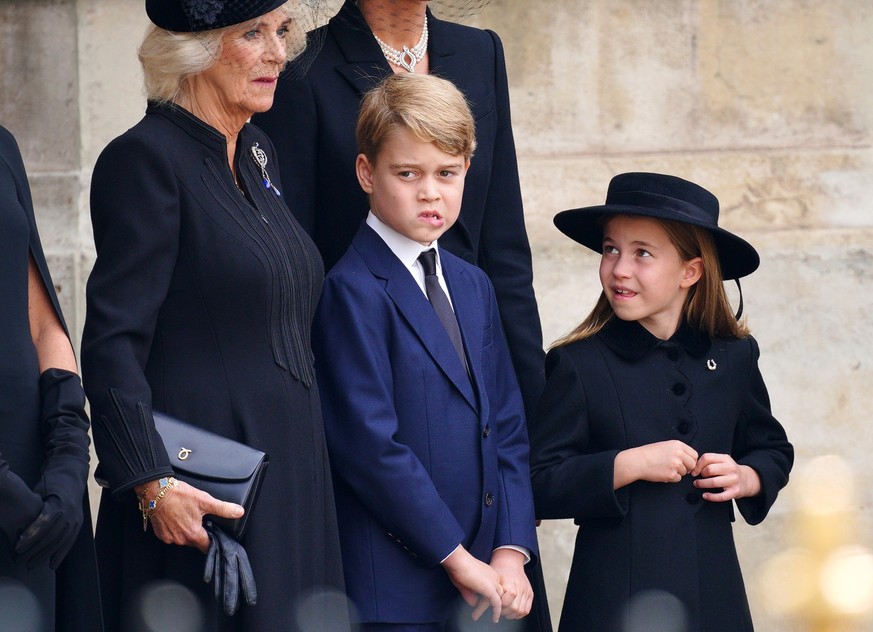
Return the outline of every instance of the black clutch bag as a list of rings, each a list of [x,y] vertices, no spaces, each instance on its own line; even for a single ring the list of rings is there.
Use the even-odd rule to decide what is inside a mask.
[[[212,521],[222,527],[239,541],[244,535],[250,514],[256,500],[268,463],[267,454],[244,444],[179,420],[157,411],[153,411],[155,427],[162,439],[177,478],[221,500],[238,504],[244,507],[246,513],[236,520],[211,516]]]

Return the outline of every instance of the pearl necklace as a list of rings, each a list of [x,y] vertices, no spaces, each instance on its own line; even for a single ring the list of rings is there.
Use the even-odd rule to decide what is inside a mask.
[[[411,48],[404,45],[401,51],[391,47],[374,34],[375,39],[379,45],[386,60],[395,65],[403,68],[411,73],[414,72],[415,65],[422,60],[427,50],[428,36],[428,32],[427,19],[425,19],[421,36],[417,44]]]

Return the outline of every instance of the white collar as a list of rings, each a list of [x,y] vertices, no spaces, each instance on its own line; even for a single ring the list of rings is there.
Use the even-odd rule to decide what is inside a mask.
[[[389,248],[407,268],[413,268],[416,264],[418,258],[421,253],[432,248],[437,251],[437,261],[438,269],[441,268],[437,239],[426,246],[401,234],[382,221],[370,211],[365,222],[379,235]]]

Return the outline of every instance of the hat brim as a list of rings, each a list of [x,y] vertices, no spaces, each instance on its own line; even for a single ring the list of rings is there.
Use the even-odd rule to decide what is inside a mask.
[[[745,240],[721,228],[695,221],[687,215],[663,209],[629,205],[609,204],[566,210],[558,213],[553,220],[556,227],[567,236],[598,253],[602,252],[603,232],[603,223],[608,217],[620,215],[639,216],[676,221],[699,226],[709,231],[713,236],[717,250],[723,280],[737,279],[749,275],[757,269],[760,263],[760,258],[755,248]]]

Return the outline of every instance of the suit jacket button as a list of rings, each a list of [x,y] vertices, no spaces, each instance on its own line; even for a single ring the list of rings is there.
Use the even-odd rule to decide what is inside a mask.
[[[670,360],[674,362],[678,361],[682,357],[682,353],[679,348],[672,347],[668,350],[667,355]]]
[[[684,383],[678,382],[671,389],[675,395],[679,396],[683,395],[686,391],[686,386]]]
[[[490,425],[486,424],[482,434],[483,438],[488,438],[490,434]]]
[[[686,421],[681,421],[676,428],[679,433],[684,435],[689,433],[691,428],[691,424]]]
[[[484,503],[486,507],[490,507],[493,504],[494,498],[491,492],[487,492],[484,497]]]

